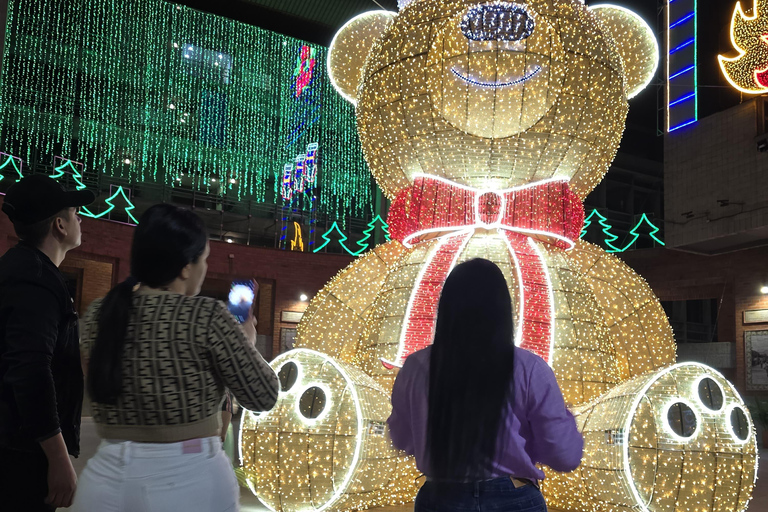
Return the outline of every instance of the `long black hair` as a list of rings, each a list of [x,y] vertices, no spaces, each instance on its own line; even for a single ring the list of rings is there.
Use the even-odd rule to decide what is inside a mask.
[[[514,327],[510,294],[503,273],[494,263],[483,259],[474,259],[456,266],[446,279],[439,301],[434,342],[431,351],[428,404],[428,457],[433,478],[456,481],[477,480],[487,478],[496,451],[500,428],[506,407],[514,399],[512,379],[514,356]]]
[[[114,404],[122,391],[122,358],[132,302],[133,288],[137,282],[156,288],[170,284],[178,277],[185,266],[198,260],[205,250],[208,239],[203,221],[191,211],[168,204],[159,204],[149,208],[141,217],[135,230],[131,248],[131,278],[117,285],[104,297],[98,316],[98,330],[94,346],[91,351],[88,372],[88,385],[91,398],[97,403]]]

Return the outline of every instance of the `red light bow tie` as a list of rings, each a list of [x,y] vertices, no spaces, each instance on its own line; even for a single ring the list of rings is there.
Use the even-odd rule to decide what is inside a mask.
[[[419,175],[411,188],[402,191],[391,205],[388,220],[391,236],[408,247],[439,238],[438,246],[431,254],[418,278],[407,307],[397,355],[394,361],[381,361],[387,368],[400,367],[408,355],[432,343],[438,299],[445,279],[476,229],[495,229],[504,235],[508,245],[512,265],[517,271],[521,294],[517,301],[520,309],[516,338],[519,345],[539,355],[551,363],[554,335],[554,302],[546,264],[536,240],[565,249],[572,248],[584,224],[584,210],[580,199],[570,189],[566,180],[552,180],[500,191],[481,190],[457,184],[442,178]]]

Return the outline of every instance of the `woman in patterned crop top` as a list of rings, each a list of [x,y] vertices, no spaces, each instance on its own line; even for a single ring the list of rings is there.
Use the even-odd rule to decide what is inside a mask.
[[[84,317],[81,347],[88,373],[88,388],[98,432],[103,440],[96,455],[88,463],[79,480],[73,511],[143,512],[181,510],[186,512],[237,511],[237,481],[227,458],[220,446],[220,411],[226,388],[244,407],[257,412],[272,409],[278,394],[278,378],[254,347],[256,332],[253,317],[240,326],[221,301],[197,296],[206,275],[209,247],[203,223],[193,212],[162,203],[147,209],[136,228],[131,250],[131,278],[115,287],[103,300],[95,300]]]

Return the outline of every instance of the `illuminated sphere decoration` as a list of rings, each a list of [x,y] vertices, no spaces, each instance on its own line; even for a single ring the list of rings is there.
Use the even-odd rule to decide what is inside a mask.
[[[630,10],[610,5],[587,7],[578,0],[535,0],[528,2],[457,0],[416,0],[402,3],[400,13],[362,15],[344,26],[334,38],[329,67],[339,92],[356,104],[358,131],[369,167],[391,204],[387,220],[392,240],[369,251],[340,272],[311,300],[297,331],[296,349],[279,356],[272,364],[284,380],[289,361],[300,369],[295,386],[282,391],[275,411],[248,415],[242,433],[245,473],[257,496],[272,511],[356,510],[413,501],[421,481],[411,459],[392,447],[382,429],[390,410],[388,397],[399,368],[410,354],[432,343],[437,305],[444,280],[455,265],[478,256],[495,262],[504,274],[512,298],[516,345],[541,356],[550,365],[586,439],[582,466],[565,475],[547,469],[542,489],[551,508],[576,512],[744,511],[756,477],[756,439],[749,413],[732,385],[713,369],[697,364],[676,364],[674,335],[660,303],[646,282],[617,257],[579,239],[584,225],[583,198],[598,184],[613,160],[624,129],[629,99],[649,85],[658,65],[658,47],[649,26]],[[302,419],[302,395],[310,388],[322,390],[325,414],[315,424]]]

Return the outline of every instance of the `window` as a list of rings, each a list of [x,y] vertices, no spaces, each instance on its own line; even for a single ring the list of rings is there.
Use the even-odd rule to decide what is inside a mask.
[[[672,326],[678,343],[698,343],[717,342],[717,322],[719,299],[714,298],[710,299],[701,299],[678,301],[662,301],[662,305],[666,312]]]
[[[232,58],[229,54],[219,51],[204,48],[188,43],[183,43],[178,50],[181,56],[182,62],[186,67],[189,73],[196,77],[219,82],[224,85],[229,85],[231,78]]]

